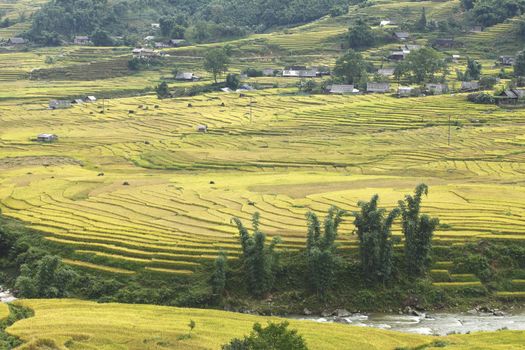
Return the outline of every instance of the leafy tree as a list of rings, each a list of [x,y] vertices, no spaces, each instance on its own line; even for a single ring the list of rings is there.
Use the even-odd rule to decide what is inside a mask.
[[[357,49],[362,48],[369,47],[373,45],[375,41],[375,35],[371,27],[366,24],[362,19],[359,19],[354,26],[349,29],[348,36],[348,40],[350,48]]]
[[[515,76],[525,76],[525,50],[519,52],[516,56],[515,60],[514,71]]]
[[[426,47],[419,50],[410,52],[407,56],[405,60],[398,64],[395,74],[398,79],[403,76],[412,82],[419,83],[433,81],[437,72],[446,70],[446,64],[440,57],[439,53],[436,50]]]
[[[222,346],[222,350],[306,350],[308,349],[304,340],[297,332],[296,330],[288,330],[289,323],[285,321],[279,324],[269,323],[267,327],[262,327],[259,323],[255,323],[251,335],[242,339],[235,338],[228,344]]]
[[[242,249],[242,257],[243,269],[251,292],[256,296],[261,296],[270,291],[274,283],[276,270],[278,265],[278,258],[274,248],[280,241],[280,237],[274,237],[270,245],[266,246],[265,241],[267,236],[259,230],[259,220],[260,216],[258,212],[253,214],[252,222],[253,233],[251,236],[238,217],[232,219],[237,226],[240,237],[240,241]]]
[[[317,88],[317,84],[313,79],[309,79],[307,80],[303,80],[299,81],[297,85],[299,89],[299,91],[307,93],[311,93]]]
[[[194,329],[196,326],[196,322],[194,320],[190,320],[189,325],[188,323],[189,331],[188,336],[191,337],[191,334]]]
[[[364,78],[362,77],[366,77],[367,71],[367,66],[361,54],[353,50],[349,50],[345,55],[339,58],[336,63],[334,70],[335,75],[342,78],[346,83],[351,84],[356,84]]]
[[[426,14],[426,10],[423,6],[422,10],[421,15],[415,26],[416,30],[421,31],[425,31],[427,28],[427,21]]]
[[[405,239],[405,253],[406,265],[408,273],[415,277],[419,277],[426,273],[430,265],[431,259],[432,235],[439,223],[438,218],[432,218],[427,215],[420,215],[422,196],[428,194],[428,188],[425,184],[421,184],[416,187],[414,195],[406,195],[404,201],[399,201],[399,206],[401,210],[402,222],[402,229]]]
[[[227,72],[230,61],[229,57],[223,49],[218,48],[212,49],[207,52],[204,59],[204,69],[208,72],[212,74],[214,80],[217,84],[217,78],[223,73]]]
[[[176,24],[175,19],[172,17],[166,16],[159,18],[159,23],[161,35],[164,37],[171,37],[171,35]]]
[[[461,0],[461,3],[462,7],[466,10],[471,10],[473,8],[475,0]]]
[[[473,59],[469,58],[467,58],[467,68],[465,72],[465,81],[475,80],[479,80],[481,75],[482,65],[477,61]]]
[[[95,46],[113,46],[114,44],[113,40],[106,31],[99,29],[95,31],[91,37],[91,40]]]
[[[240,86],[241,82],[240,81],[239,75],[235,74],[228,74],[226,78],[226,86],[229,88],[233,90],[237,90]]]
[[[171,96],[170,95],[168,84],[166,82],[162,82],[157,86],[155,88],[156,93],[158,98],[161,99],[163,99]]]
[[[40,297],[47,298],[59,298],[66,297],[70,288],[78,280],[78,275],[70,268],[62,264],[60,258],[56,256],[47,255],[32,264],[30,263],[23,264],[20,269],[20,276],[16,279],[15,288],[18,290],[21,297],[30,298]]]
[[[307,238],[306,254],[308,269],[308,277],[310,286],[319,296],[324,297],[325,293],[332,285],[338,263],[338,258],[336,255],[337,246],[335,240],[337,239],[339,226],[346,212],[335,207],[331,207],[329,210],[324,222],[324,232],[321,232],[321,225],[319,219],[316,214],[312,212],[308,212],[306,216],[308,225]]]
[[[213,294],[220,298],[224,292],[226,284],[227,278],[227,271],[228,267],[226,254],[222,250],[215,260],[214,267],[214,271],[211,278],[211,283]]]
[[[395,219],[399,216],[400,210],[397,208],[393,210],[386,216],[386,209],[378,208],[379,196],[375,194],[369,202],[360,201],[358,204],[361,210],[354,213],[355,219],[354,223],[357,229],[357,233],[359,240],[359,246],[360,258],[363,275],[373,281],[386,282],[391,278],[393,267],[393,246],[396,241],[391,234],[391,228]]]

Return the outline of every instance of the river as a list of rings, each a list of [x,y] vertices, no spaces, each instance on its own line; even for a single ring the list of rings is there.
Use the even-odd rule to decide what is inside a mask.
[[[452,333],[462,333],[482,331],[495,331],[504,328],[511,330],[525,330],[525,311],[507,313],[503,316],[497,316],[487,313],[430,313],[419,316],[392,314],[384,314],[374,313],[366,315],[357,314],[347,317],[297,317],[297,319],[310,320],[318,322],[338,322],[356,326],[371,327],[403,332],[427,335],[446,335]]]

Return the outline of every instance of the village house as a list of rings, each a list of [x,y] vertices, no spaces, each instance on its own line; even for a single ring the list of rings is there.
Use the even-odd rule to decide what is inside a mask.
[[[171,39],[169,42],[169,44],[173,47],[178,47],[182,46],[187,42],[183,39]]]
[[[288,67],[291,69],[285,69],[282,74],[283,77],[288,77],[307,78],[314,78],[319,76],[317,69],[307,69],[306,67],[298,66],[296,67]],[[296,69],[299,68],[301,69]]]
[[[401,47],[401,49],[404,51],[416,51],[421,49],[422,47],[421,45],[411,44],[406,44]]]
[[[136,48],[132,50],[133,57],[138,58],[148,58],[155,57],[159,56],[159,52],[151,49],[141,48]]]
[[[437,95],[447,93],[448,91],[448,85],[444,84],[436,83],[427,83],[425,87],[426,87],[427,92],[433,95]]]
[[[380,27],[384,27],[392,24],[392,21],[388,20],[381,20],[380,23]]]
[[[151,23],[151,28],[154,29],[160,29],[160,24],[158,23]]]
[[[97,100],[98,99],[94,96],[87,96],[84,100],[84,102],[93,103],[91,102],[96,102]]]
[[[404,97],[409,97],[411,96],[414,89],[411,87],[404,86],[400,86],[399,85],[397,94],[399,98]]]
[[[198,78],[194,73],[190,72],[178,72],[176,75],[175,79],[177,80],[186,81],[193,81],[198,80]]]
[[[481,33],[483,31],[483,27],[481,26],[474,26],[470,29],[470,33]]]
[[[53,134],[43,133],[45,134],[40,134],[38,135],[36,140],[39,142],[54,142],[58,140],[58,136],[54,134]]]
[[[154,45],[155,48],[159,49],[166,48],[170,47],[170,45],[163,42],[155,42]]]
[[[382,76],[388,77],[393,76],[395,72],[395,68],[380,68],[377,73]]]
[[[521,105],[525,104],[525,89],[508,89],[495,96],[496,100],[496,104],[501,105],[516,105],[521,104]]]
[[[207,125],[198,125],[196,129],[197,129],[198,132],[203,133],[207,133],[208,131],[208,129]]]
[[[272,68],[266,68],[262,70],[262,75],[266,77],[270,77],[275,75],[280,71]]]
[[[51,100],[49,103],[49,109],[63,109],[70,108],[71,106],[71,102],[66,100]]]
[[[9,38],[7,42],[8,45],[23,45],[29,42],[25,39],[20,37],[12,37],[14,38]]]
[[[405,41],[409,39],[410,35],[408,32],[397,32],[393,33],[394,38],[400,41]]]
[[[514,64],[514,57],[510,56],[500,56],[499,59],[499,63],[504,66],[513,66]]]
[[[87,45],[91,44],[90,38],[87,36],[75,36],[73,43],[76,45]]]
[[[389,60],[398,61],[404,60],[406,57],[410,52],[411,51],[392,51],[388,57]]]
[[[460,55],[455,54],[453,55],[452,56],[452,61],[455,63],[457,63],[461,57]]]
[[[469,82],[461,82],[461,91],[468,92],[472,91],[476,91],[480,89],[480,85],[478,81],[471,81]]]
[[[350,94],[354,94],[359,93],[359,90],[355,89],[354,85],[337,84],[333,84],[335,85],[331,85],[328,89],[328,92],[332,94],[339,94],[343,95]]]
[[[374,93],[386,93],[390,91],[390,84],[386,82],[368,82],[367,85],[367,92]]]

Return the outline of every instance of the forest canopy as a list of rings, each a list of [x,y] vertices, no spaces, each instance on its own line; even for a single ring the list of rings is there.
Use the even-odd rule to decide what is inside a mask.
[[[57,44],[62,40],[69,40],[76,35],[90,35],[101,29],[114,36],[127,37],[140,35],[150,30],[152,23],[171,23],[172,29],[163,27],[163,35],[169,37],[188,36],[195,41],[212,41],[229,37],[241,36],[250,31],[261,32],[270,27],[292,25],[314,20],[330,13],[335,9],[346,8],[350,2],[359,2],[359,0],[196,0],[189,1],[181,0],[133,0],[129,1],[119,0],[115,1],[101,0],[52,0],[34,15],[28,36],[35,41],[44,44]]]

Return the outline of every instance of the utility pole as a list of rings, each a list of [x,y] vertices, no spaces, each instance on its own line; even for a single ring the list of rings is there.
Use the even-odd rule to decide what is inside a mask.
[[[253,121],[252,116],[253,118],[252,109],[252,97],[250,97],[250,123],[254,122]]]
[[[103,98],[103,112],[101,113],[105,114],[105,98]]]

